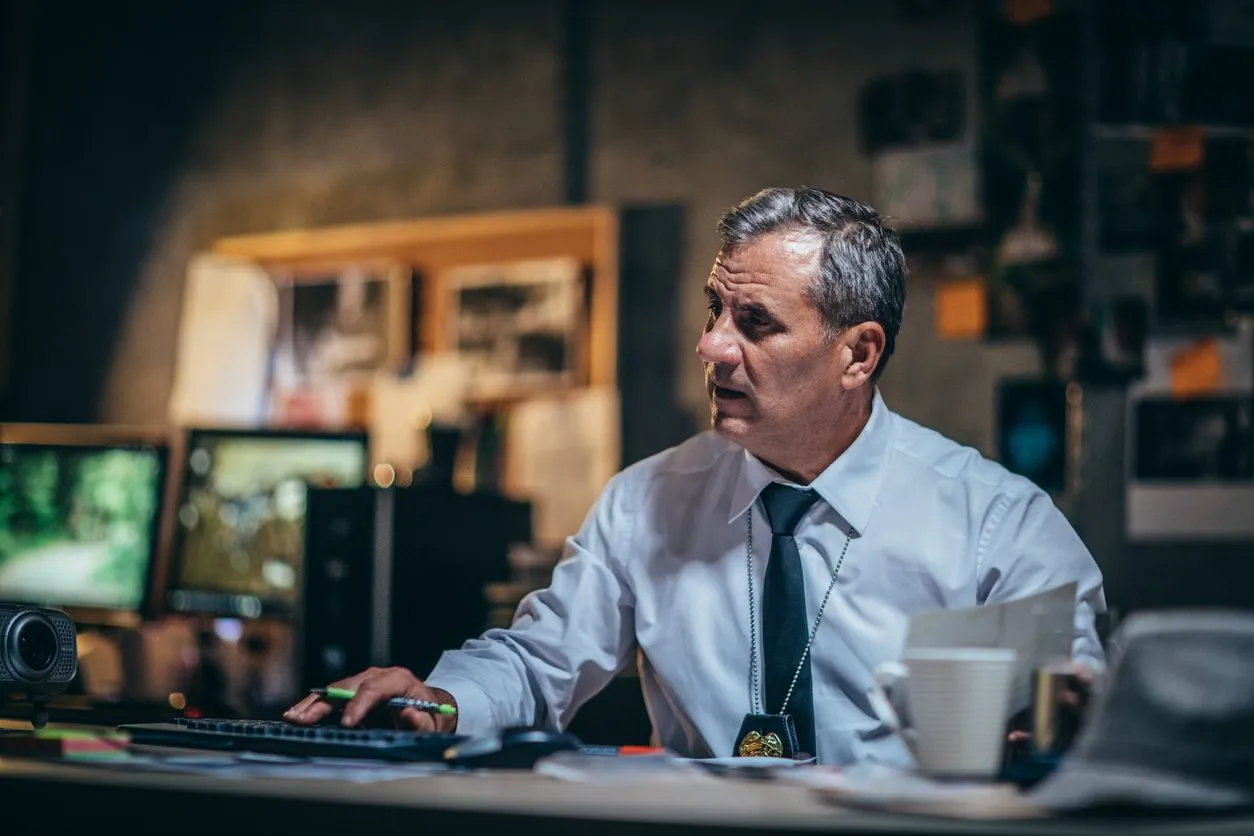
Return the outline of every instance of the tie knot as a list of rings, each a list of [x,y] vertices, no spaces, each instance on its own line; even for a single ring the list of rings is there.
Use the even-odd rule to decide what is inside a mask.
[[[762,491],[762,499],[773,534],[780,535],[793,536],[797,525],[808,510],[819,498],[812,490],[795,488],[777,483],[771,483]]]

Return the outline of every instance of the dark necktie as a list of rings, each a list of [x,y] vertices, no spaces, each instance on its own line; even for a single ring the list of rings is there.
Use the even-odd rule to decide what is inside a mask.
[[[772,483],[763,490],[762,499],[772,531],[771,549],[765,572],[763,599],[763,665],[767,714],[778,714],[803,656],[809,636],[806,593],[801,561],[794,533],[797,525],[818,497],[813,492]],[[815,754],[815,730],[810,659],[806,656],[785,712],[793,716],[800,750],[810,754]]]

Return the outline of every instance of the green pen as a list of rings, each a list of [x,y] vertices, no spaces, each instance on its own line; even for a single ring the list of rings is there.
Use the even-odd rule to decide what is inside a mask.
[[[453,705],[401,697],[393,697],[388,702],[389,706],[395,708],[413,708],[418,710],[446,715],[455,715],[458,711]],[[356,695],[355,690],[331,687],[311,689],[311,693],[322,697],[327,700],[346,701],[353,699]]]

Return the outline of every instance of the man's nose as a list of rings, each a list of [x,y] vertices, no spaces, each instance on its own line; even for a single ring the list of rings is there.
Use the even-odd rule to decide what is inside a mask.
[[[740,363],[740,355],[738,346],[726,322],[727,317],[722,317],[713,323],[711,327],[704,332],[698,342],[696,349],[702,362],[734,366]]]

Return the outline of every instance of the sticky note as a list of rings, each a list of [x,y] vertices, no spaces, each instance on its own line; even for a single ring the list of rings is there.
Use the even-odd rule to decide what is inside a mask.
[[[1008,22],[1017,25],[1024,25],[1049,16],[1053,10],[1053,0],[1005,0],[1004,5],[1005,16]]]
[[[1192,171],[1201,168],[1205,154],[1205,138],[1203,129],[1198,126],[1179,126],[1181,127],[1161,128],[1155,131],[1150,154],[1150,169],[1155,172]]]
[[[938,285],[935,300],[935,317],[937,334],[941,339],[957,340],[982,338],[986,332],[988,315],[987,306],[987,288],[982,278],[945,281]]]
[[[1222,385],[1222,361],[1219,349],[1214,339],[1208,338],[1191,344],[1174,353],[1170,359],[1171,392],[1174,398],[1186,398],[1215,391]]]

